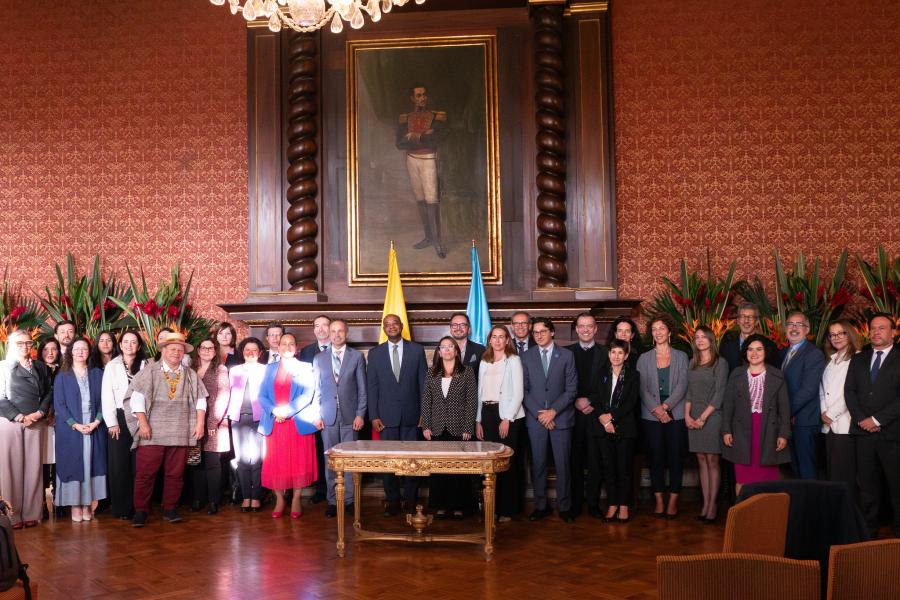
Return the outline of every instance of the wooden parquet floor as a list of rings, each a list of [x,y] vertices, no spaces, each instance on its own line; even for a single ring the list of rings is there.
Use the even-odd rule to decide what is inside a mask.
[[[133,529],[128,522],[116,521],[107,513],[88,523],[72,523],[67,517],[16,533],[21,558],[31,564],[31,577],[40,584],[40,599],[104,599],[169,600],[198,598],[272,600],[303,598],[320,599],[427,598],[431,600],[488,598],[525,600],[544,598],[652,599],[656,597],[655,555],[720,551],[724,525],[700,525],[693,517],[696,507],[685,503],[680,518],[674,521],[655,520],[645,505],[628,524],[607,524],[583,514],[574,524],[566,524],[555,516],[534,524],[524,518],[498,526],[494,561],[486,562],[480,547],[468,544],[415,544],[355,541],[348,523],[347,557],[339,559],[335,553],[336,520],[324,518],[324,505],[309,506],[304,502],[304,515],[298,520],[273,520],[268,512],[246,514],[228,505],[216,516],[183,512],[184,523],[166,524],[155,511],[145,529]],[[365,528],[402,530],[400,517],[382,518],[377,500],[367,497],[362,519]],[[462,522],[440,522],[439,527],[474,530],[482,525],[476,517],[468,517]]]

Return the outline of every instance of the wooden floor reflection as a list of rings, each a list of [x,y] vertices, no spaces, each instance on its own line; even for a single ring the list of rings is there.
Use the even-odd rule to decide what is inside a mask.
[[[166,599],[247,599],[342,598],[358,599],[410,597],[434,600],[464,598],[635,598],[656,598],[655,555],[663,553],[697,553],[721,550],[723,524],[703,525],[693,519],[693,506],[684,506],[678,521],[655,520],[645,506],[629,524],[607,524],[583,514],[573,525],[554,517],[534,524],[523,518],[499,526],[494,560],[486,563],[480,547],[469,545],[436,545],[377,542],[357,543],[349,534],[346,559],[336,558],[336,520],[324,518],[324,505],[306,506],[300,520],[273,520],[268,513],[246,514],[228,505],[216,516],[183,514],[186,522],[174,525],[163,522],[156,512],[144,529],[138,530],[105,514],[90,523],[73,523],[65,518],[16,533],[19,551],[40,587],[40,600],[53,598]],[[367,528],[401,528],[401,516],[385,520],[377,509],[375,499],[369,499],[362,518]],[[439,523],[440,527],[480,528],[478,518],[469,517],[461,523]]]

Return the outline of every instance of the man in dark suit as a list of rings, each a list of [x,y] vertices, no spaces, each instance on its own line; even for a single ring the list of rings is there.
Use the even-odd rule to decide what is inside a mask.
[[[785,317],[786,336],[790,344],[783,354],[781,367],[787,384],[790,401],[792,421],[791,460],[794,476],[805,479],[816,479],[816,438],[821,429],[819,389],[825,365],[824,353],[806,339],[810,328],[808,317],[800,311],[792,311]]]
[[[589,397],[599,392],[599,372],[608,362],[608,353],[605,347],[595,342],[597,327],[596,319],[590,313],[581,313],[575,318],[574,326],[579,342],[566,347],[573,353],[578,382],[572,433],[571,469],[572,493],[572,513],[576,516],[580,514],[585,500],[585,472],[588,462],[588,440],[590,420],[596,418]],[[587,498],[587,505],[592,516],[601,517],[599,509],[599,498]]]
[[[852,357],[845,382],[845,400],[852,419],[849,433],[856,438],[857,466],[860,504],[872,538],[877,536],[882,471],[887,483],[893,514],[894,535],[900,538],[900,344],[894,344],[896,326],[893,316],[885,313],[877,313],[868,320],[871,346]]]
[[[531,317],[528,312],[518,311],[511,316],[511,323],[512,339],[514,347],[520,356],[531,347],[535,344],[531,335],[532,323]]]
[[[470,332],[470,322],[466,313],[462,312],[452,314],[449,328],[451,337],[455,340],[460,349],[461,354],[464,366],[471,366],[477,379],[480,364],[483,355],[486,350],[485,346],[473,341],[468,337]]]
[[[726,359],[730,372],[742,364],[741,348],[745,339],[754,333],[759,333],[759,309],[754,303],[746,302],[739,305],[737,311],[737,322],[739,328],[737,332],[729,331],[722,339],[719,349],[720,356]],[[774,342],[766,338],[765,345],[766,362],[772,366],[779,367],[779,352]]]
[[[259,362],[265,365],[280,361],[280,355],[278,351],[278,347],[280,343],[280,338],[285,332],[284,326],[276,322],[272,322],[267,325],[265,332],[265,341],[267,348],[259,357]]]
[[[325,315],[319,315],[313,319],[313,331],[316,341],[302,348],[298,356],[299,361],[313,364],[316,355],[328,349],[330,342],[330,328],[331,318]],[[327,496],[327,486],[324,453],[324,444],[322,431],[320,430],[315,433],[318,478],[315,483],[315,492],[311,499],[312,504],[317,504],[325,500]]]
[[[317,354],[314,360],[315,401],[319,406],[324,427],[322,433],[324,447],[326,451],[338,443],[356,440],[363,426],[367,407],[366,370],[365,360],[360,352],[346,345],[348,330],[347,323],[341,319],[335,319],[330,322],[331,343],[326,350]],[[334,470],[326,469],[327,502],[326,517],[334,517],[337,513],[335,494]],[[350,509],[354,501],[353,489],[349,488],[345,497],[345,505]]]
[[[372,349],[368,354],[367,385],[368,406],[373,429],[381,434],[381,440],[394,440],[415,441],[418,436],[421,400],[424,392],[426,364],[423,346],[402,338],[403,323],[397,315],[389,314],[384,317],[382,326],[388,340]],[[387,501],[385,516],[395,516],[400,511],[400,492],[397,477],[387,473],[384,478],[384,488]],[[404,484],[405,498],[408,508],[414,509],[417,499],[418,484],[416,477],[406,477]]]
[[[551,514],[546,496],[548,448],[549,440],[556,470],[556,486],[557,504],[560,516],[567,523],[575,520],[571,511],[570,474],[571,431],[574,424],[574,403],[578,384],[573,355],[570,351],[555,344],[553,340],[555,329],[552,321],[544,317],[534,318],[532,332],[537,343],[521,357],[524,374],[524,405],[526,412],[526,425],[532,448],[532,477],[534,496],[534,510],[528,519],[533,521],[540,520]]]

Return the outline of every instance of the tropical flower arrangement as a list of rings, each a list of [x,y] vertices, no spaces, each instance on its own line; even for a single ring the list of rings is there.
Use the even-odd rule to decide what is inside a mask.
[[[900,318],[900,255],[896,256],[890,261],[882,245],[877,248],[877,259],[875,264],[870,264],[857,255],[855,258],[862,275],[863,284],[860,288],[860,295],[870,302],[875,312],[884,312]]]
[[[25,296],[22,291],[21,284],[13,284],[9,279],[8,270],[4,270],[2,288],[0,288],[0,360],[5,360],[7,353],[7,343],[9,334],[16,330],[20,329],[28,331],[35,341],[39,336],[41,327],[46,320],[46,316],[37,300]]]

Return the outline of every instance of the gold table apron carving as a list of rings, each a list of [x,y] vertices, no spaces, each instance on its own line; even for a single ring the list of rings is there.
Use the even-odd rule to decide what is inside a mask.
[[[393,540],[413,542],[458,542],[484,544],[485,557],[490,560],[493,553],[493,539],[495,531],[494,513],[496,474],[508,470],[514,450],[502,444],[489,442],[361,441],[339,443],[326,452],[328,465],[335,473],[335,488],[338,532],[337,551],[341,558],[345,553],[345,513],[343,509],[345,497],[345,472],[353,473],[354,497],[354,530],[358,540]],[[399,476],[427,476],[433,474],[483,475],[484,533],[438,534],[425,533],[423,528],[415,527],[416,531],[408,534],[375,532],[361,529],[361,473],[392,473]]]

